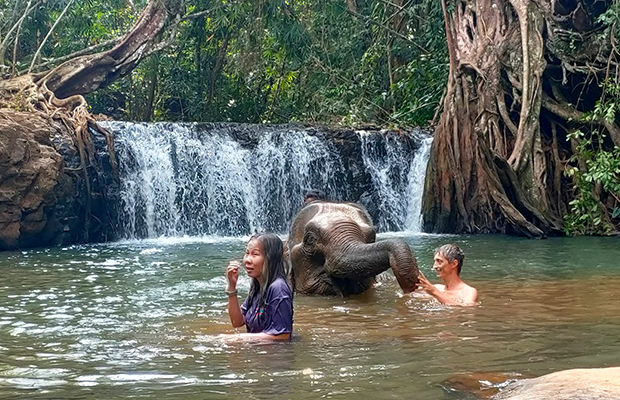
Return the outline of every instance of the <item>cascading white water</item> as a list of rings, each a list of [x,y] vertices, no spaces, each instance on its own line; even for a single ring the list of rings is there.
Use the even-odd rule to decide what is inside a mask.
[[[417,212],[409,190],[415,190],[415,182],[423,182],[426,159],[418,154],[412,157],[412,149],[396,138],[375,133],[361,134],[362,160],[345,160],[333,143],[301,128],[249,126],[248,130],[258,132],[255,138],[240,140],[239,135],[230,133],[242,125],[176,124],[140,124],[113,122],[106,125],[116,136],[121,182],[118,235],[122,237],[135,238],[193,235],[243,236],[258,231],[286,232],[292,219],[302,206],[304,192],[309,188],[321,189],[333,200],[359,201],[368,207],[379,230],[413,230],[409,213]],[[352,165],[362,165],[356,176],[372,176],[371,188],[362,188],[368,196],[359,200],[359,182],[351,182]],[[376,153],[372,148],[382,148]]]
[[[433,139],[432,137],[427,137],[422,140],[419,148],[416,152],[409,170],[408,179],[408,183],[406,191],[409,197],[407,197],[407,208],[405,224],[405,230],[418,233],[422,231],[422,202],[427,164],[430,156],[430,152]]]
[[[421,232],[421,205],[426,166],[428,161],[432,139],[428,137],[421,140],[421,144],[412,157],[406,141],[402,140],[396,135],[369,135],[364,132],[359,132],[362,149],[363,161],[375,187],[375,205],[378,209],[379,218],[375,223],[380,231],[404,231]]]

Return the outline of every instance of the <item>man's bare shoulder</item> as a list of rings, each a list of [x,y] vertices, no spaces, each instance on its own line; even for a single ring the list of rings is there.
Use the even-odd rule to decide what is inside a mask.
[[[444,290],[445,294],[446,293],[462,304],[465,305],[474,305],[478,299],[478,290],[462,281],[457,290]]]
[[[461,290],[461,296],[465,301],[469,303],[473,303],[477,302],[478,298],[478,293],[477,289],[471,286],[464,283],[464,287]]]

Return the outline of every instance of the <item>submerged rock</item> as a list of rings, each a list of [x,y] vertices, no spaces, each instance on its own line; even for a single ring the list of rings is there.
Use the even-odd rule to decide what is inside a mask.
[[[574,369],[556,372],[536,378],[521,380],[511,384],[493,399],[501,400],[603,400],[620,399],[620,367],[611,367],[609,368]]]
[[[444,382],[444,389],[450,392],[465,392],[473,394],[477,399],[505,400],[605,400],[620,399],[620,367],[611,367],[609,368],[575,369],[556,372],[538,377],[524,379],[523,375],[489,372],[479,372],[454,376]]]
[[[523,376],[509,373],[493,372],[474,372],[472,373],[455,375],[443,382],[444,389],[449,392],[465,392],[473,394],[478,399],[482,400],[491,399],[500,392],[500,390]]]

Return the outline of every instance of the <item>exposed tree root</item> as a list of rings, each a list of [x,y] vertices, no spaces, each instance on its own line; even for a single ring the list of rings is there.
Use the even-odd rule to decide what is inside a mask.
[[[89,130],[91,127],[104,134],[106,139],[114,176],[118,179],[118,173],[112,137],[106,130],[98,125],[87,109],[87,104],[83,96],[75,95],[59,100],[52,91],[48,89],[45,81],[36,84],[30,80],[23,78],[19,92],[11,93],[11,97],[0,99],[0,107],[9,108],[36,113],[43,113],[52,119],[60,121],[73,135],[74,144],[79,153],[81,177],[86,190],[84,213],[84,241],[88,241],[88,233],[90,229],[92,210],[91,197],[92,197],[90,169],[98,170],[95,150]],[[101,171],[96,171],[101,175]]]

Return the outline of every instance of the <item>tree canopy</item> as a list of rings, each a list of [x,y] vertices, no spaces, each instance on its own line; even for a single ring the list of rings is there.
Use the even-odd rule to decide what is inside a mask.
[[[174,40],[169,46],[146,59],[128,76],[87,97],[93,113],[105,113],[117,119],[187,121],[286,122],[290,121],[357,124],[426,125],[434,117],[445,83],[447,68],[447,54],[440,3],[428,0],[404,1],[363,1],[359,0],[293,1],[268,0],[250,1],[228,1],[193,0],[185,2],[185,11]],[[2,21],[0,59],[5,77],[26,72],[30,69],[34,72],[45,70],[87,49],[93,52],[109,48],[132,26],[148,2],[142,0],[84,1],[59,0],[53,1],[6,0],[0,3]]]

